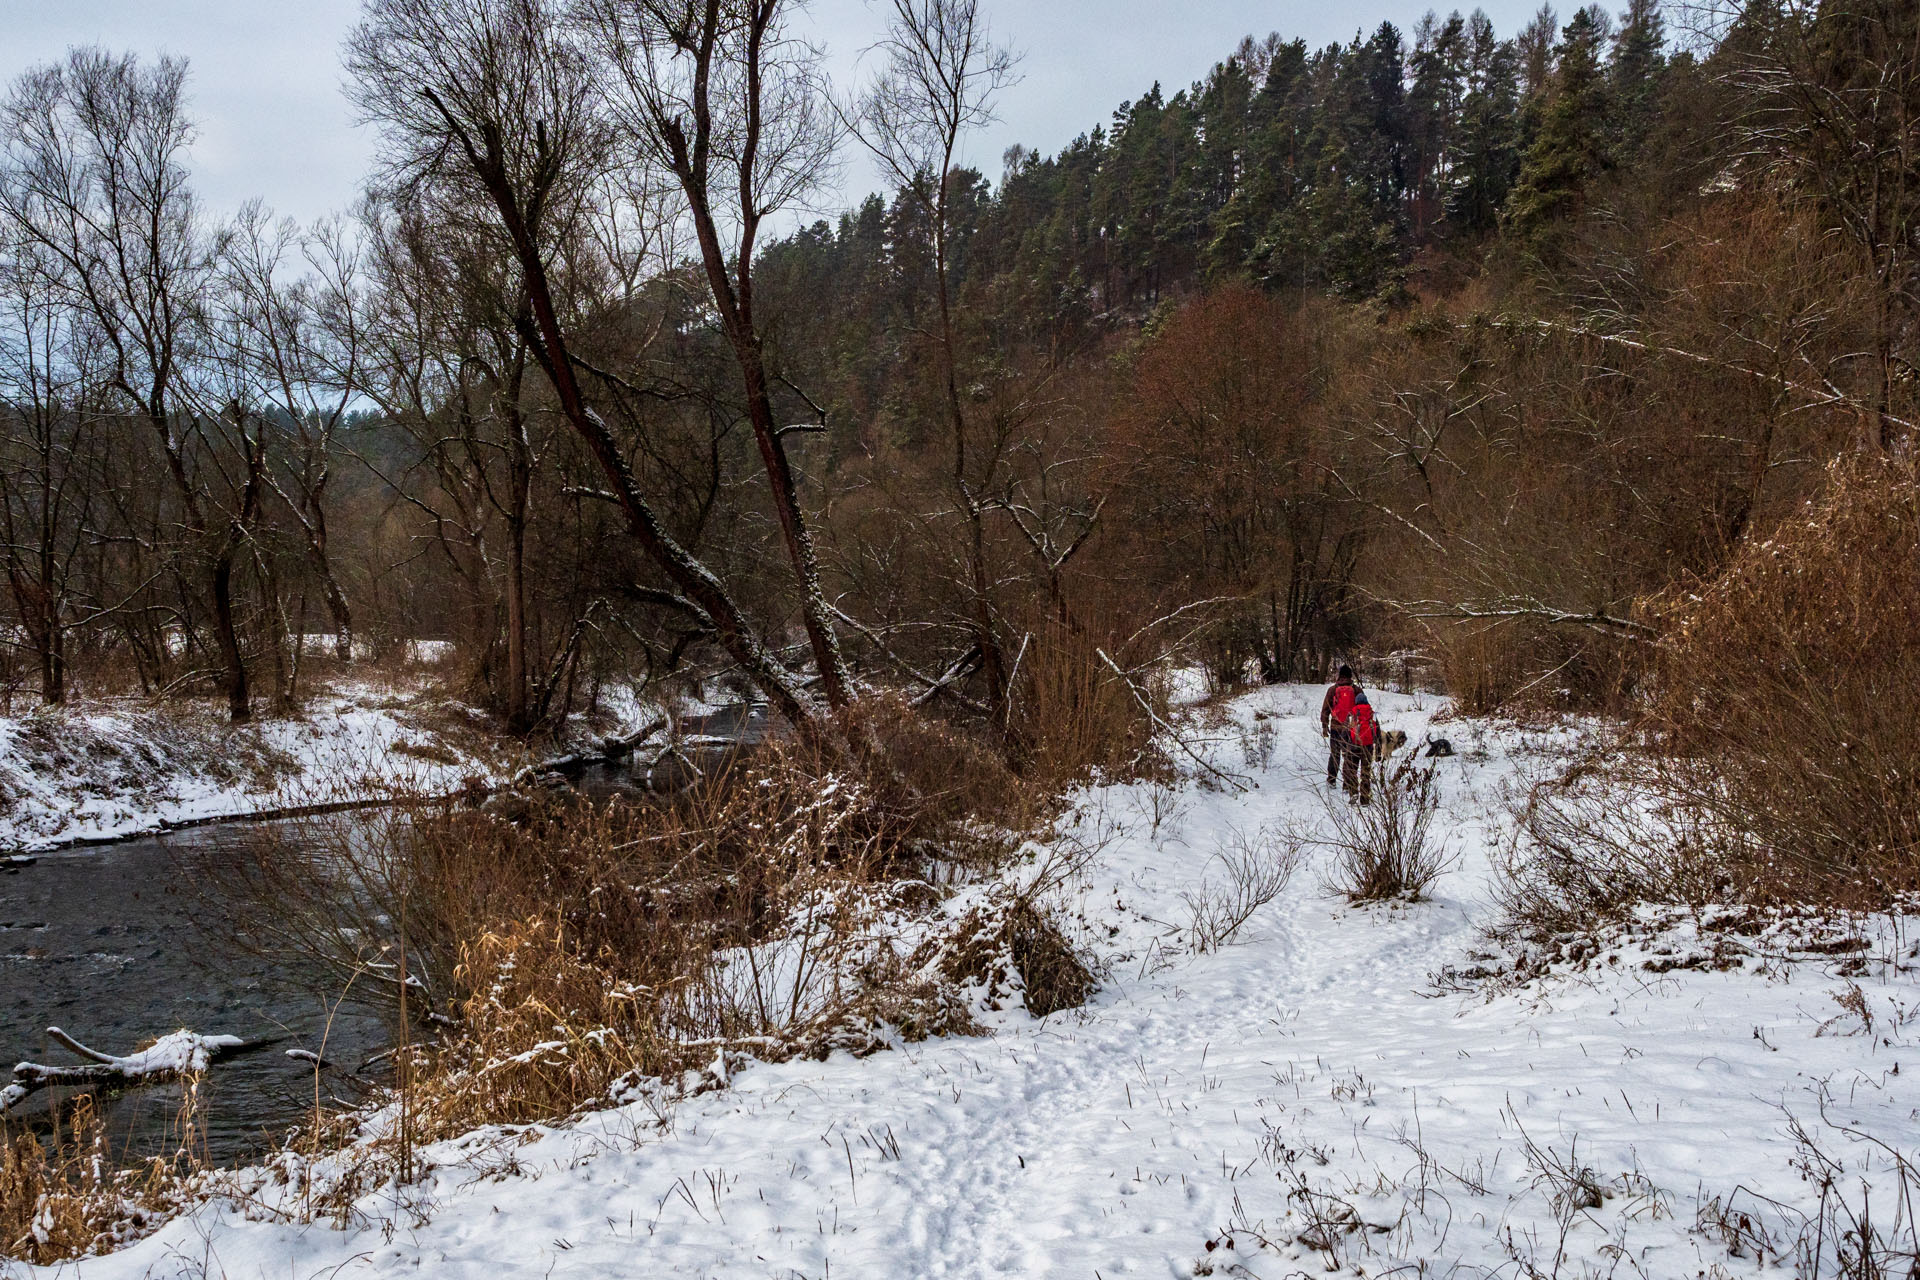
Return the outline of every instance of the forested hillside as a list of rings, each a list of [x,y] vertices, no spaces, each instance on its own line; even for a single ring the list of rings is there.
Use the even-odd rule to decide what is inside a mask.
[[[716,69],[764,62],[764,120],[723,85],[691,138],[666,127],[697,90],[608,14],[577,28],[547,5],[372,7],[347,52],[354,94],[387,147],[355,214],[309,229],[200,206],[186,165],[192,89],[185,65],[84,50],[15,84],[5,114],[7,551],[13,687],[57,702],[72,688],[218,691],[237,720],[261,697],[290,708],[320,656],[285,637],[326,631],[326,654],[411,637],[455,640],[469,693],[517,733],[551,731],[605,682],[725,674],[801,718],[865,680],[906,686],[1036,752],[1054,700],[1108,699],[1127,718],[1102,652],[1127,669],[1196,644],[1221,682],[1308,676],[1337,656],[1413,649],[1438,660],[1472,706],[1521,696],[1598,706],[1636,685],[1653,596],[1719,570],[1742,539],[1780,519],[1840,454],[1905,448],[1913,416],[1915,15],[1895,2],[1663,10],[1649,0],[1616,17],[1595,6],[1506,33],[1456,12],[1316,50],[1280,35],[1245,40],[1203,81],[1170,94],[1154,85],[1052,157],[1014,147],[994,178],[954,163],[1019,71],[983,29],[936,51],[948,78],[915,77],[924,51],[893,37],[890,69],[827,94],[783,16],[717,32],[703,55]],[[865,148],[896,185],[837,218],[772,239],[839,148]],[[507,23],[514,49],[472,43],[469,21]]]

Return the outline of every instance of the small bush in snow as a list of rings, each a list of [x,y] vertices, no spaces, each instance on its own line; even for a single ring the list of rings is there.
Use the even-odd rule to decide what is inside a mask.
[[[1204,875],[1198,888],[1181,894],[1189,913],[1188,941],[1195,952],[1212,952],[1232,939],[1257,910],[1281,894],[1303,856],[1304,840],[1295,834],[1264,826],[1252,833],[1231,828],[1214,852],[1211,878]]]
[[[1453,863],[1456,854],[1432,834],[1431,826],[1439,801],[1434,767],[1418,768],[1407,762],[1374,789],[1371,804],[1351,806],[1337,796],[1329,797],[1326,805],[1331,833],[1323,840],[1333,851],[1324,879],[1327,889],[1354,902],[1422,899],[1433,882]]]

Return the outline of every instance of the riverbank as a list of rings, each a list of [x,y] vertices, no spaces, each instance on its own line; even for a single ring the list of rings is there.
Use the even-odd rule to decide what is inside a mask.
[[[498,785],[532,760],[524,745],[504,739],[484,713],[447,696],[431,671],[387,677],[341,679],[309,699],[299,714],[234,726],[206,705],[127,698],[91,700],[0,718],[0,855],[32,853],[81,844],[100,843],[233,818],[266,817],[350,807],[404,795],[437,795]],[[606,699],[603,714],[570,732],[582,745],[633,732],[658,711],[625,693]]]

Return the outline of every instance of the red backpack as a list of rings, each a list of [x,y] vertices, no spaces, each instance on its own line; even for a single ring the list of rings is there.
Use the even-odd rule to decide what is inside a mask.
[[[1376,724],[1371,706],[1362,700],[1352,707],[1348,724],[1350,736],[1356,745],[1368,748],[1374,744]]]
[[[1336,724],[1345,726],[1353,710],[1358,692],[1357,686],[1350,684],[1335,686],[1331,711],[1331,721]]]

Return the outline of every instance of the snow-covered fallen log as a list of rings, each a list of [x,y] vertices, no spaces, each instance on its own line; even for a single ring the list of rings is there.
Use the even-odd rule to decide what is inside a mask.
[[[573,773],[592,765],[617,762],[624,759],[649,738],[670,726],[667,717],[656,717],[632,733],[607,738],[593,748],[548,758],[527,766],[514,775],[509,786],[520,786],[546,775]]]
[[[266,1046],[271,1040],[247,1041],[231,1035],[202,1035],[182,1029],[161,1037],[150,1047],[119,1057],[87,1047],[57,1027],[48,1027],[47,1035],[87,1062],[73,1065],[51,1065],[24,1061],[13,1066],[14,1081],[0,1090],[0,1116],[5,1114],[35,1092],[50,1086],[83,1087],[102,1085],[124,1086],[151,1084],[202,1073],[216,1062]]]

